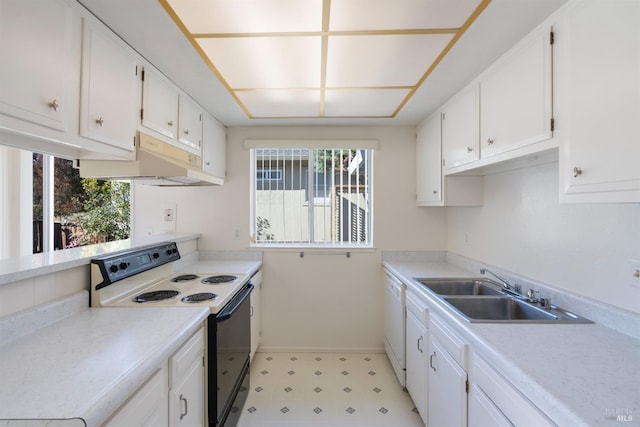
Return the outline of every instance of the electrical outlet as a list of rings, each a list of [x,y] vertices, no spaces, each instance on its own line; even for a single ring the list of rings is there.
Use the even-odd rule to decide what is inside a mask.
[[[234,240],[235,238],[236,240],[240,238],[240,232],[238,228],[234,228],[233,232],[234,236]]]
[[[163,220],[162,231],[170,233],[176,232],[177,226],[177,204],[172,202],[165,202],[163,205],[163,210],[162,212],[163,216]]]
[[[173,221],[174,217],[173,209],[169,208],[166,208],[164,214],[164,220],[167,221]]]

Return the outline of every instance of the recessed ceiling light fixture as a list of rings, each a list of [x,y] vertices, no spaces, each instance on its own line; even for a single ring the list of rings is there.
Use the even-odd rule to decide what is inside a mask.
[[[446,54],[491,0],[158,0],[249,118],[394,118]]]

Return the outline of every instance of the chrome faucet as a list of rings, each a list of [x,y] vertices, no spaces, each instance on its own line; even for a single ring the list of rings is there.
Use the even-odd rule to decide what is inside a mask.
[[[507,282],[506,280],[487,269],[481,267],[480,272],[483,275],[487,273],[491,275],[499,281],[500,281],[503,287],[503,290],[507,291],[512,294],[520,296],[520,286],[516,284],[512,285]]]

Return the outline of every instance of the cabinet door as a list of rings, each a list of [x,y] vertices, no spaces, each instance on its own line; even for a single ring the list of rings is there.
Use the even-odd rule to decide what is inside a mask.
[[[116,427],[127,426],[136,427],[141,426],[156,427],[168,426],[168,411],[167,404],[168,400],[167,391],[167,370],[164,366],[156,372],[104,425],[106,427]]]
[[[423,323],[418,320],[414,314],[407,310],[406,331],[406,387],[410,394],[423,421],[427,424],[427,380],[426,363],[427,341],[427,330]]]
[[[202,108],[187,96],[181,93],[179,100],[178,141],[182,144],[194,150],[199,154],[201,149],[202,129]]]
[[[417,128],[416,153],[416,181],[417,205],[429,204],[443,201],[442,194],[442,158],[441,135],[441,114],[438,112],[428,117],[422,125]]]
[[[467,425],[467,395],[466,390],[467,374],[458,364],[444,349],[434,336],[430,334],[429,347],[429,366],[428,397],[428,427],[462,427]]]
[[[485,158],[552,138],[551,124],[552,106],[552,83],[550,31],[544,31],[536,34],[515,50],[510,52],[498,62],[491,69],[480,81],[481,143],[481,157]]]
[[[501,427],[513,427],[513,425],[505,416],[477,385],[472,385],[469,395],[469,414],[468,427],[486,427],[490,426]]]
[[[474,84],[461,92],[443,106],[442,119],[442,135],[443,169],[449,169],[469,163],[479,159],[479,94],[478,85]]]
[[[556,25],[556,55],[558,67],[558,130],[561,142],[560,161],[560,177],[564,194],[563,201],[591,202],[640,202],[640,83],[640,1],[585,1],[576,3]]]
[[[202,170],[214,176],[224,179],[226,176],[226,129],[208,114],[204,114],[203,121]]]
[[[251,280],[254,284],[254,290],[250,293],[251,315],[251,347],[250,358],[252,361],[260,342],[261,334],[261,290],[262,286],[261,279],[258,282],[255,277]]]
[[[115,35],[107,33],[106,29],[98,29],[86,18],[83,22],[82,88],[81,93],[80,132],[81,136],[133,152],[136,132],[136,117],[139,106],[141,90],[137,76],[139,67],[136,56]]]
[[[204,424],[204,378],[205,374],[203,360],[201,357],[197,362],[192,364],[191,368],[187,372],[183,381],[169,391],[169,398],[170,402],[169,409],[169,423],[170,427],[180,426],[181,427],[202,427]]]
[[[2,61],[0,68],[0,113],[60,131],[71,130],[71,117],[77,113],[77,101],[79,70],[77,68],[79,51],[74,50],[75,14],[73,5],[64,0],[43,0],[35,1],[13,0],[0,0],[0,57]]]
[[[142,126],[159,134],[171,141],[177,141],[179,93],[177,87],[152,67],[145,67],[143,76],[143,103]]]

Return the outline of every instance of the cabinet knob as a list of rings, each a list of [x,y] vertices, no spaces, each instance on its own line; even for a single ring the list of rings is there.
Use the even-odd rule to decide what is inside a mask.
[[[172,127],[174,124],[175,123],[171,120],[167,123],[169,127]]]
[[[60,107],[59,103],[54,98],[54,100],[48,103],[49,108],[53,109],[54,111],[58,111]]]
[[[488,145],[492,145],[494,143],[494,139],[490,138],[489,137],[487,141]]]
[[[472,147],[467,147],[467,152],[470,153],[474,150],[473,149]]]
[[[573,177],[576,178],[581,175],[582,175],[582,169],[579,167],[574,167],[573,170]]]
[[[99,117],[101,118],[96,119],[96,124],[97,124],[101,127],[103,126],[104,122],[104,121],[103,117]]]
[[[210,162],[205,162],[206,167],[207,166],[210,166]]]
[[[185,129],[184,132],[186,135],[189,135],[189,130],[187,129]]]
[[[435,195],[438,194],[438,190],[433,190],[433,194]]]

